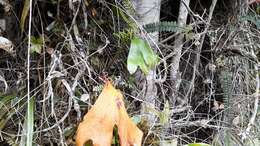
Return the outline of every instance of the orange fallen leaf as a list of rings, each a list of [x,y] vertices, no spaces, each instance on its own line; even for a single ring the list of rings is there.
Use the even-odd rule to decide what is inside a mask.
[[[118,131],[120,142],[120,146],[141,146],[141,142],[143,134],[131,120],[128,115],[125,108],[123,100],[123,96],[120,91],[115,89],[109,81],[107,81],[102,92],[94,105],[90,110],[84,117],[83,121],[79,125],[77,130],[76,139],[76,146],[83,146],[88,140],[92,140],[93,146],[111,146],[113,134],[113,129],[115,125],[118,127]]]
[[[119,109],[120,113],[119,115],[120,117],[118,125],[118,131],[120,142],[120,146],[141,146],[142,139],[143,133],[143,132],[138,129],[138,128],[129,117],[124,106],[122,106],[120,110]]]

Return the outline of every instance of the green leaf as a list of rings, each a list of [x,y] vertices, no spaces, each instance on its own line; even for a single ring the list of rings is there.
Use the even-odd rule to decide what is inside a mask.
[[[183,146],[211,146],[209,144],[201,143],[192,143],[188,144]]]
[[[26,146],[32,146],[33,144],[33,135],[34,119],[34,111],[35,101],[35,97],[30,97],[32,98],[28,101],[28,105],[26,119],[26,131],[25,129],[26,133]]]
[[[20,26],[22,33],[24,30],[24,26],[25,20],[28,14],[30,7],[30,0],[25,0],[23,9],[20,22]]]
[[[152,49],[147,42],[139,38],[134,37],[131,41],[130,51],[129,52],[127,62],[127,68],[130,73],[131,74],[132,74],[136,71],[138,67],[146,74],[154,67],[155,67],[158,62],[158,56],[154,53]]]
[[[3,95],[5,96],[1,95],[0,98],[0,109],[2,112],[3,109],[1,108],[5,106],[8,104],[6,103],[10,101],[17,96],[15,95],[17,94],[12,94],[8,95]]]
[[[16,112],[16,108],[11,108],[11,102],[16,96],[16,94],[11,94],[9,95],[0,95],[0,112],[1,110],[0,115],[0,130],[2,130],[4,128],[6,124],[10,119],[17,111]]]
[[[31,45],[30,52],[32,53],[36,53],[41,54],[42,50],[43,42],[43,37],[42,36],[37,38],[33,36],[31,38]]]
[[[140,49],[146,64],[147,64],[149,68],[151,68],[155,66],[157,64],[158,58],[155,53],[154,53],[152,49],[147,42],[146,42],[142,40],[141,41],[141,42],[143,46],[139,46],[142,47],[138,49]]]

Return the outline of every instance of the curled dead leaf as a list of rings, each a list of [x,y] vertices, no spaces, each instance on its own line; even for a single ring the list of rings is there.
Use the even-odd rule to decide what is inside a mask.
[[[0,36],[0,49],[2,49],[6,51],[11,54],[13,53],[13,45],[11,41],[4,37]]]
[[[92,140],[94,146],[111,146],[113,134],[113,130],[114,126],[118,126],[118,132],[121,146],[130,146],[132,145],[137,146],[141,146],[141,142],[143,134],[131,120],[128,115],[125,108],[123,100],[123,96],[120,91],[115,89],[109,81],[107,81],[102,92],[99,96],[95,104],[84,117],[83,121],[79,124],[76,135],[76,146],[83,146],[88,140]]]

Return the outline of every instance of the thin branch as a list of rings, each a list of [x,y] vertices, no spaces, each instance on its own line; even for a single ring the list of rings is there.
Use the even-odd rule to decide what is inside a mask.
[[[172,66],[171,69],[171,74],[170,72],[171,79],[173,86],[172,98],[175,98],[176,94],[177,89],[178,91],[178,86],[177,88],[179,78],[178,77],[179,66],[182,52],[183,44],[184,34],[180,33],[176,38],[174,43],[174,47],[173,53],[174,51],[175,57],[174,55],[171,61]],[[178,21],[178,25],[179,27],[183,27],[186,25],[188,14],[188,10],[186,6],[189,6],[190,0],[182,0],[180,4],[179,13]]]
[[[197,69],[199,65],[200,61],[200,58],[201,52],[205,38],[206,35],[209,28],[210,24],[213,14],[217,1],[218,0],[213,0],[211,5],[210,8],[209,16],[206,24],[206,29],[205,27],[204,33],[202,33],[201,39],[199,43],[200,43],[197,49],[196,60],[196,61],[193,67],[194,68],[193,70],[193,74],[190,85],[188,92],[186,95],[186,98],[192,91],[193,93],[193,87],[196,75]]]

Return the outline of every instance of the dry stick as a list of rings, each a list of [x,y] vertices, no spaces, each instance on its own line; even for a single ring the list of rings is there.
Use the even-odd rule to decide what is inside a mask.
[[[74,108],[77,113],[77,121],[80,121],[81,119],[81,115],[80,106],[76,98],[75,93],[76,88],[78,85],[78,83],[83,74],[86,69],[84,68],[87,68],[82,65],[83,68],[80,69],[74,79],[74,81],[71,88],[72,89],[72,93],[70,93],[72,96],[74,103]]]
[[[50,130],[58,126],[59,126],[60,122],[61,123],[68,117],[72,107],[72,99],[70,95],[69,98],[67,110],[65,114],[64,114],[62,118],[53,125],[52,126],[42,130],[37,130],[33,133],[44,132],[48,131]],[[70,86],[69,85],[66,80],[62,79],[62,83],[63,83],[68,92],[68,93],[72,93],[71,90]]]
[[[204,31],[204,33],[202,33],[200,44],[197,51],[196,57],[196,61],[194,65],[193,75],[192,78],[189,89],[186,95],[186,99],[188,95],[193,92],[194,88],[193,87],[196,75],[196,72],[199,65],[200,59],[200,54],[202,49],[206,34],[209,28],[211,19],[212,19],[212,17],[217,1],[218,0],[213,0],[211,6],[210,5],[210,10],[207,22],[206,27]]]
[[[70,93],[71,98],[73,98],[74,108],[75,112],[76,110],[77,116],[77,121],[80,121],[81,117],[81,114],[80,107],[76,98],[75,97],[75,90],[78,84],[78,81],[82,75],[85,70],[86,67],[85,67],[81,64],[78,65],[83,67],[82,69],[78,69],[78,72],[74,79],[74,81],[72,85],[72,93]],[[69,43],[71,47],[72,52],[75,53],[76,53],[76,47],[74,43],[71,35],[68,36],[70,36]],[[78,37],[79,35],[78,29],[76,24],[73,25],[74,34],[75,36],[77,41],[80,41]],[[78,63],[78,62],[77,56],[82,56],[80,55],[82,54],[78,55],[75,57],[71,56],[74,63]]]
[[[172,58],[171,63],[172,65],[171,70],[171,74],[170,72],[171,79],[173,86],[172,98],[173,98],[177,95],[176,94],[178,88],[177,86],[179,78],[178,77],[179,66],[182,53],[182,49],[183,45],[184,34],[180,33],[176,38],[174,42],[174,47],[173,45],[175,56]],[[179,27],[183,27],[186,25],[188,13],[188,8],[187,10],[186,6],[189,6],[190,0],[182,0],[180,4],[179,13],[178,21],[178,25]]]

